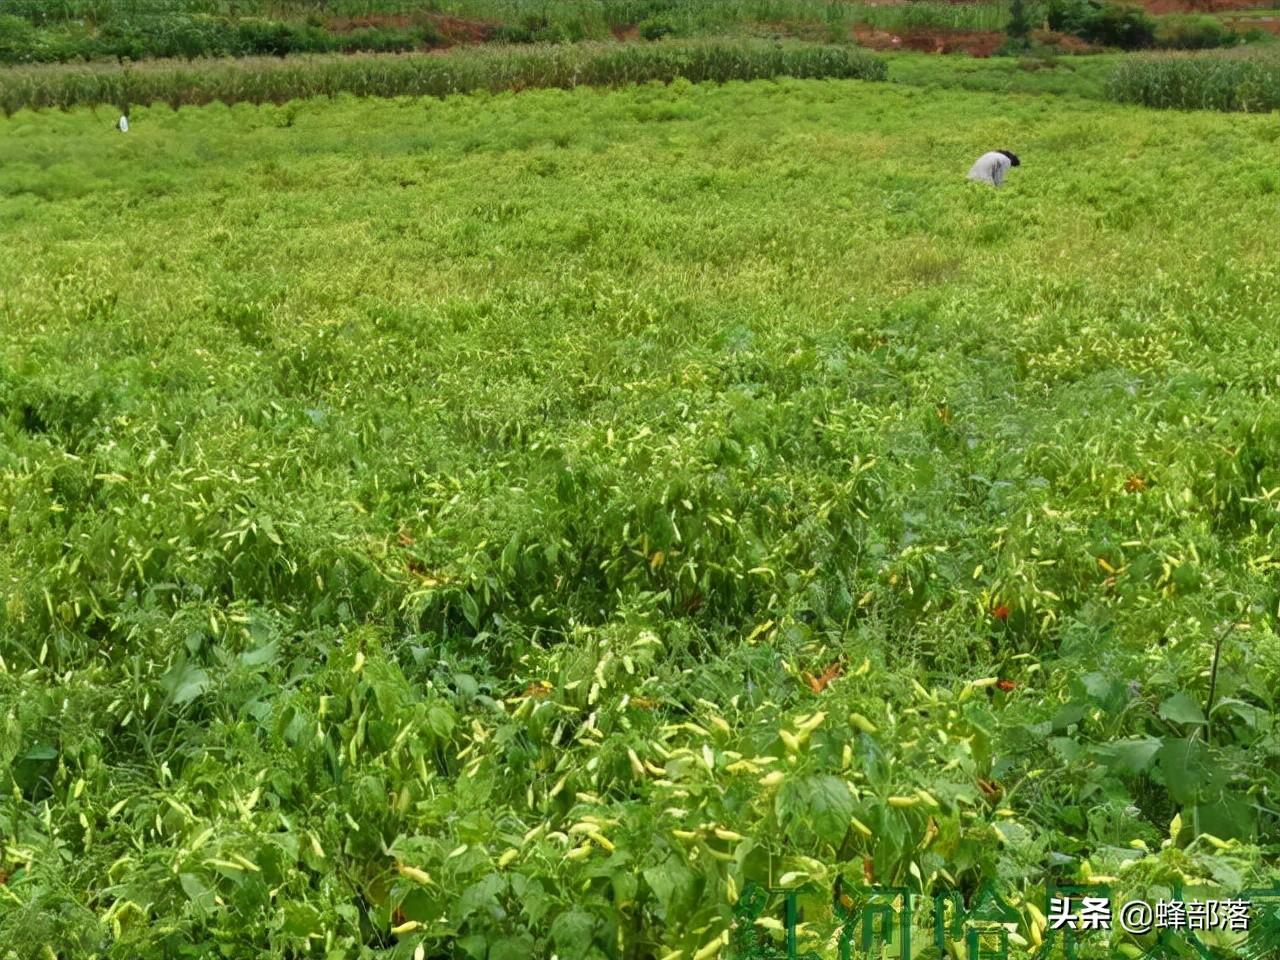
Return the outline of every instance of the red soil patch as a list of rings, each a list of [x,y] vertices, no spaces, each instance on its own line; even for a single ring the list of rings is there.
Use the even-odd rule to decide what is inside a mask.
[[[498,29],[500,25],[488,21],[451,16],[442,14],[430,16],[430,21],[444,38],[452,43],[482,43],[491,40]]]
[[[861,6],[865,5],[872,6],[907,6],[914,0],[839,0],[842,4]],[[974,0],[936,0],[936,2],[954,5],[970,5]]]
[[[768,36],[784,36],[803,40],[820,42],[827,39],[830,27],[822,21],[797,19],[783,20],[768,20],[751,22],[747,25],[756,33]]]
[[[407,15],[368,15],[359,17],[337,17],[328,19],[325,24],[327,30],[336,33],[346,33],[364,29],[391,28],[403,29],[415,25],[415,19]]]
[[[441,14],[393,15],[382,15],[373,14],[359,17],[337,17],[326,20],[326,28],[333,33],[347,33],[363,29],[405,29],[417,26],[432,26],[445,45],[476,43],[483,43],[492,39],[499,25],[488,21],[464,18]]]
[[[1233,30],[1242,33],[1255,29],[1280,35],[1280,17],[1246,17],[1238,18],[1222,17],[1224,23]]]
[[[859,26],[854,31],[859,44],[875,50],[910,50],[933,53],[964,53],[977,57],[989,57],[1005,42],[1006,36],[1000,31],[953,31],[925,28],[915,28],[892,32],[872,29]]]
[[[1141,0],[1141,5],[1149,12],[1155,14],[1186,13],[1218,13],[1226,11],[1272,6],[1276,0]]]
[[[1099,48],[1074,35],[1045,30],[1033,30],[1032,39],[1038,46],[1055,48],[1057,52],[1065,54],[1081,54],[1098,52]]]

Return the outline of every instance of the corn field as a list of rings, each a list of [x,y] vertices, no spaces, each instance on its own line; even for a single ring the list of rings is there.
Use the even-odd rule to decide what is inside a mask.
[[[205,62],[153,62],[136,66],[94,65],[15,68],[0,74],[0,107],[9,115],[20,109],[112,104],[121,108],[159,102],[179,106],[215,102],[279,103],[299,98],[345,94],[361,96],[445,96],[479,90],[517,90],[535,87],[570,88],[581,85],[614,86],[650,81],[720,82],[785,76],[885,79],[888,70],[882,60],[858,48],[757,42],[671,42],[638,46],[597,45],[551,46],[530,49],[489,48],[440,56],[375,56],[271,58]]]
[[[1108,92],[1113,100],[1160,108],[1207,109],[1226,111],[1264,112],[1280,108],[1280,56],[1250,51],[1246,53],[1220,54],[1162,54],[1123,59],[1118,65],[1108,85]]]

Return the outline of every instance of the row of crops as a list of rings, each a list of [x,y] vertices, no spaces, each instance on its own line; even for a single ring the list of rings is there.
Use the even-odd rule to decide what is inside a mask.
[[[1234,111],[1264,112],[1280,108],[1280,57],[1272,51],[1234,51],[1230,53],[1183,55],[1170,54],[1126,59],[1120,63],[1109,84],[1109,95],[1118,101],[1162,108],[1203,109]]]
[[[752,41],[705,40],[636,45],[594,44],[472,48],[444,56],[392,55],[317,56],[186,62],[157,60],[141,64],[64,64],[12,67],[0,73],[0,110],[9,115],[21,109],[111,105],[123,108],[161,102],[175,107],[208,103],[278,103],[315,96],[443,96],[465,92],[589,85],[610,86],[682,78],[695,82],[760,79],[779,76],[884,79],[925,87],[958,87],[996,92],[1068,94],[1166,108],[1260,112],[1280,108],[1280,58],[1264,50],[1079,58],[1046,68],[1043,62],[1006,59],[955,61],[930,57],[896,58],[891,63],[855,46]]]
[[[214,102],[283,102],[299,98],[348,94],[367,96],[441,96],[472,91],[572,87],[582,85],[613,86],[681,78],[694,82],[760,79],[779,76],[885,79],[887,70],[884,61],[856,47],[754,42],[691,41],[639,46],[601,45],[552,46],[469,50],[445,57],[322,57],[281,60],[217,61],[198,64],[155,63],[125,68],[109,65],[14,69],[0,75],[0,108],[10,114],[21,108],[111,104],[126,110],[132,105],[165,102],[173,106]]]
[[[1040,909],[1048,883],[1094,883],[1149,900],[1209,887],[1216,899],[1280,880],[1280,591],[1280,423],[1275,118],[1157,112],[1074,98],[1004,97],[899,84],[785,80],[404,99],[312,99],[281,106],[138,111],[128,136],[85,108],[0,117],[0,838],[0,960],[746,960],[725,948],[746,883],[805,888],[803,949],[827,949],[836,877],[857,897],[870,882],[929,896],[995,879],[1015,909],[1008,960],[1026,960],[1051,933]],[[1011,143],[1027,161],[1000,192],[964,182],[976,143]],[[1159,944],[1116,931],[1080,958],[1154,956]],[[723,77],[730,50],[687,57]],[[1237,935],[1216,940],[1218,960],[1243,957]],[[636,60],[615,60],[616,79],[637,79]]]

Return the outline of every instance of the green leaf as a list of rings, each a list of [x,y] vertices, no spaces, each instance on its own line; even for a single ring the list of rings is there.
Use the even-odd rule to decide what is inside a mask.
[[[487,939],[484,934],[476,933],[459,938],[457,942],[458,946],[466,956],[476,960],[485,960],[487,949]]]
[[[496,904],[505,888],[505,882],[500,874],[491,874],[467,887],[458,898],[455,909],[460,919],[464,919],[478,912],[492,913],[497,909]]]
[[[214,891],[197,875],[190,873],[182,873],[179,877],[180,884],[187,895],[197,916],[203,918],[211,914],[216,906]],[[286,931],[302,937],[312,929],[308,926],[305,930],[295,931],[289,929],[289,912],[286,907]]]
[[[1082,677],[1080,682],[1087,696],[1096,704],[1109,713],[1117,710],[1122,706],[1125,698],[1125,689],[1123,684],[1113,676],[1100,672],[1093,672]]]
[[[324,927],[318,910],[309,904],[295,901],[287,901],[283,907],[284,921],[284,932],[295,937],[305,937],[318,934]]]
[[[480,611],[475,599],[468,591],[461,594],[460,600],[464,615],[469,625],[474,629],[478,629],[480,620]]]
[[[775,802],[775,809],[779,818],[785,825],[792,826],[798,822],[808,825],[818,838],[834,846],[840,843],[849,828],[854,811],[854,801],[844,781],[832,775],[818,775],[785,782]]]
[[[18,761],[41,762],[51,761],[57,759],[58,753],[57,749],[47,744],[38,743],[34,744],[17,757]]]
[[[595,920],[591,914],[579,908],[575,908],[559,915],[553,923],[550,932],[561,960],[584,960],[591,950]]]
[[[434,735],[441,740],[447,740],[451,735],[454,729],[455,723],[453,712],[446,706],[442,704],[433,704],[427,712],[427,720],[428,726]]]
[[[494,941],[489,947],[488,960],[525,960],[536,955],[535,946],[533,937],[527,933],[523,933],[517,936],[505,937]]]
[[[261,666],[275,663],[279,658],[278,643],[273,640],[253,650],[247,651],[240,655],[241,662],[248,667]]]
[[[1162,747],[1162,741],[1158,738],[1143,738],[1134,740],[1118,741],[1106,744],[1097,749],[1098,756],[1112,771],[1130,775],[1135,775],[1147,772],[1151,767],[1154,759]]]
[[[211,683],[207,672],[195,666],[188,661],[182,660],[171,668],[161,679],[161,685],[169,694],[172,702],[177,705],[183,705],[195,699],[205,691]]]
[[[661,905],[663,918],[673,918],[693,907],[696,891],[696,876],[678,857],[670,856],[660,864],[643,871],[643,877]]]
[[[1065,761],[1069,763],[1075,760],[1079,754],[1081,748],[1079,743],[1073,739],[1065,737],[1052,737],[1048,739],[1048,745]]]
[[[1227,796],[1216,802],[1200,804],[1195,808],[1199,826],[1202,831],[1223,839],[1251,840],[1257,828],[1257,817],[1253,806],[1245,801]]]
[[[1165,700],[1159,708],[1159,714],[1162,718],[1176,723],[1187,724],[1202,724],[1206,722],[1204,715],[1198,703],[1185,693],[1179,692]]]
[[[1176,802],[1183,805],[1193,804],[1203,797],[1211,797],[1223,782],[1223,773],[1220,767],[1213,763],[1208,750],[1203,743],[1195,739],[1171,738],[1164,741],[1157,755],[1158,764],[1163,781]]]
[[[1063,706],[1055,715],[1052,721],[1052,728],[1056,731],[1064,731],[1074,724],[1079,723],[1084,717],[1087,711],[1083,704],[1072,703]]]

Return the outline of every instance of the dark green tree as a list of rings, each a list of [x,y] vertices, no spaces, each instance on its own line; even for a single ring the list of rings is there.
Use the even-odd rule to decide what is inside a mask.
[[[1026,9],[1025,0],[1011,0],[1010,18],[1006,28],[1006,33],[1011,45],[1026,46],[1031,32],[1032,26]]]

